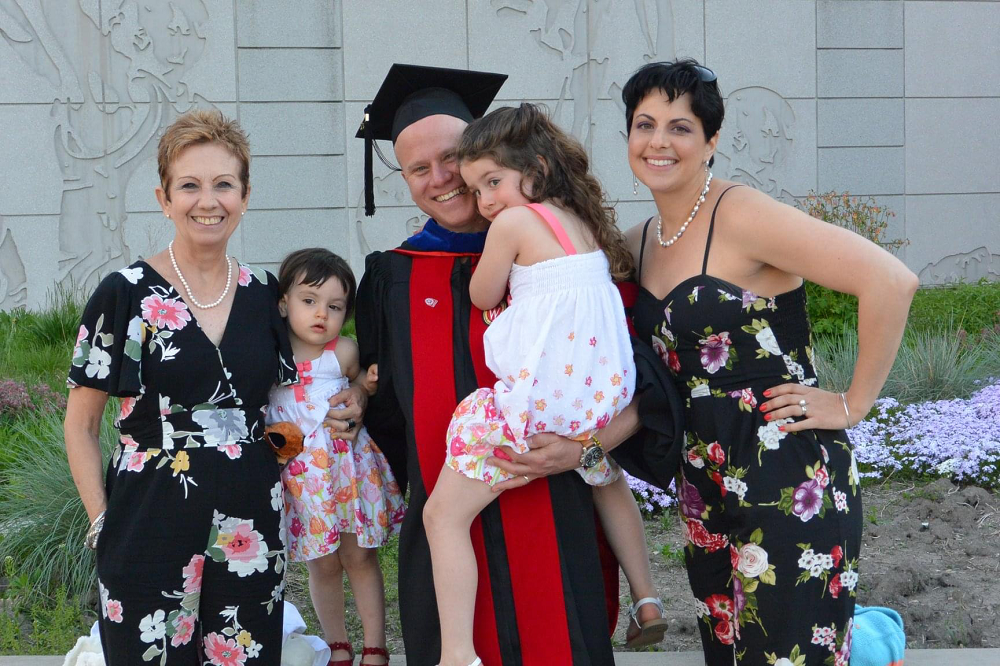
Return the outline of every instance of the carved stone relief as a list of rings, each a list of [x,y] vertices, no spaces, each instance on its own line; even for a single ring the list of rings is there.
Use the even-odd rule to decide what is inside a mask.
[[[351,247],[351,259],[358,258],[358,262],[363,267],[363,259],[375,249],[387,245],[379,242],[372,243],[367,236],[396,238],[390,243],[390,247],[421,230],[429,217],[413,206],[408,188],[398,172],[390,171],[382,176],[374,175],[373,182],[375,199],[377,206],[408,206],[414,214],[406,218],[401,227],[390,228],[387,232],[384,228],[385,223],[384,216],[378,213],[373,217],[364,216],[364,192],[360,194],[351,212],[356,234],[356,244]]]
[[[942,284],[961,281],[974,282],[984,278],[992,280],[1000,280],[1000,254],[990,252],[989,247],[983,246],[968,252],[948,255],[936,262],[928,263],[918,274],[921,283],[928,284]]]
[[[6,226],[4,220],[0,217],[0,309],[11,309],[25,304],[27,296],[27,277],[25,267],[11,232]]]
[[[641,63],[675,58],[672,0],[490,0],[500,20],[512,13],[525,23],[541,49],[553,50],[560,54],[564,72],[562,89],[558,91],[558,101],[552,116],[559,117],[563,105],[571,105],[571,132],[591,151],[592,145],[593,112],[598,99],[609,96],[621,105],[620,90],[630,75]],[[621,25],[629,25],[630,34],[621,34]]]
[[[781,186],[787,174],[786,163],[792,151],[795,138],[796,117],[791,105],[778,93],[764,87],[748,87],[731,92],[725,107],[725,123],[730,140],[717,146],[715,170],[722,176],[758,189],[778,199],[789,203],[794,200],[793,195]]]
[[[63,174],[59,235],[58,282],[88,291],[102,275],[130,262],[132,255],[124,239],[126,187],[134,171],[143,161],[155,155],[159,133],[180,114],[199,104],[208,105],[185,84],[185,75],[206,49],[202,29],[209,17],[203,0],[80,0],[76,2],[44,3],[40,0],[10,0],[0,5],[0,34],[25,64],[59,90],[51,108],[54,155]]]

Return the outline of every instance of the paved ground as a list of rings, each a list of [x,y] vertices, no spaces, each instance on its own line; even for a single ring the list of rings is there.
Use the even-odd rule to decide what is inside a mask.
[[[907,650],[905,661],[907,666],[1000,666],[1000,649],[966,650]],[[616,666],[704,666],[699,653],[662,653],[621,653],[616,656]],[[63,657],[16,657],[0,657],[0,666],[62,666]],[[405,666],[405,659],[395,655],[391,661],[391,666]]]

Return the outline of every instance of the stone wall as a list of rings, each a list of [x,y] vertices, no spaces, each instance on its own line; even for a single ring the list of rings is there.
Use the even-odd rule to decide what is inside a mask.
[[[321,244],[347,256],[360,274],[366,252],[392,247],[422,223],[399,175],[380,168],[376,173],[378,216],[362,216],[362,142],[353,138],[364,109],[391,63],[402,62],[509,72],[499,103],[540,101],[586,145],[626,227],[639,222],[653,211],[648,190],[634,191],[626,161],[620,89],[633,69],[648,60],[693,56],[717,71],[728,105],[715,171],[788,200],[815,191],[835,190],[875,196],[895,212],[892,233],[912,241],[900,254],[926,283],[1000,276],[1000,130],[1000,1],[866,0],[312,0],[1,0],[0,16],[0,308],[41,305],[57,284],[90,287],[100,275],[164,248],[173,231],[155,203],[157,133],[191,106],[214,106],[237,118],[250,133],[254,154],[250,208],[230,247],[242,260],[273,267],[287,251]]]

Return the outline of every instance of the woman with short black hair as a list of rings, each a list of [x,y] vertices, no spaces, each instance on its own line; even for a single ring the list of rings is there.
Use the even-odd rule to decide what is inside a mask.
[[[696,602],[707,664],[776,664],[847,664],[849,660],[861,533],[861,502],[856,464],[845,429],[863,419],[873,404],[893,363],[918,280],[900,261],[862,237],[817,220],[758,191],[714,178],[711,169],[725,109],[714,72],[692,60],[646,64],[631,77],[621,93],[626,107],[629,163],[636,177],[652,191],[658,214],[627,233],[636,264],[640,289],[633,315],[638,336],[654,347],[673,374],[686,403],[687,436],[677,488],[687,538],[686,561]],[[859,353],[851,388],[840,395],[817,388],[802,278],[859,297]]]

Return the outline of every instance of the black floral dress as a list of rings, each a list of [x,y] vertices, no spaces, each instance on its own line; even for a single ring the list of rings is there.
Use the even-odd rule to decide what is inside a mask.
[[[268,392],[273,385],[295,382],[295,368],[277,303],[275,278],[241,265],[231,313],[218,348],[205,335],[191,311],[171,285],[143,261],[105,277],[85,308],[69,375],[69,385],[94,388],[123,399],[116,423],[121,435],[106,474],[107,511],[97,550],[102,644],[108,666],[132,666],[146,662],[158,664],[280,664],[285,556],[282,487],[276,458],[262,439]]]
[[[786,382],[816,385],[803,287],[767,299],[706,273],[715,215],[713,211],[701,274],[683,281],[660,300],[641,287],[633,313],[637,335],[652,345],[670,369],[686,402],[686,443],[677,485],[687,540],[686,560],[707,662],[713,665],[746,664],[847,665],[850,654],[862,520],[858,475],[851,445],[844,431],[811,430],[787,434],[778,428],[791,420],[766,421],[759,408],[765,390]]]

